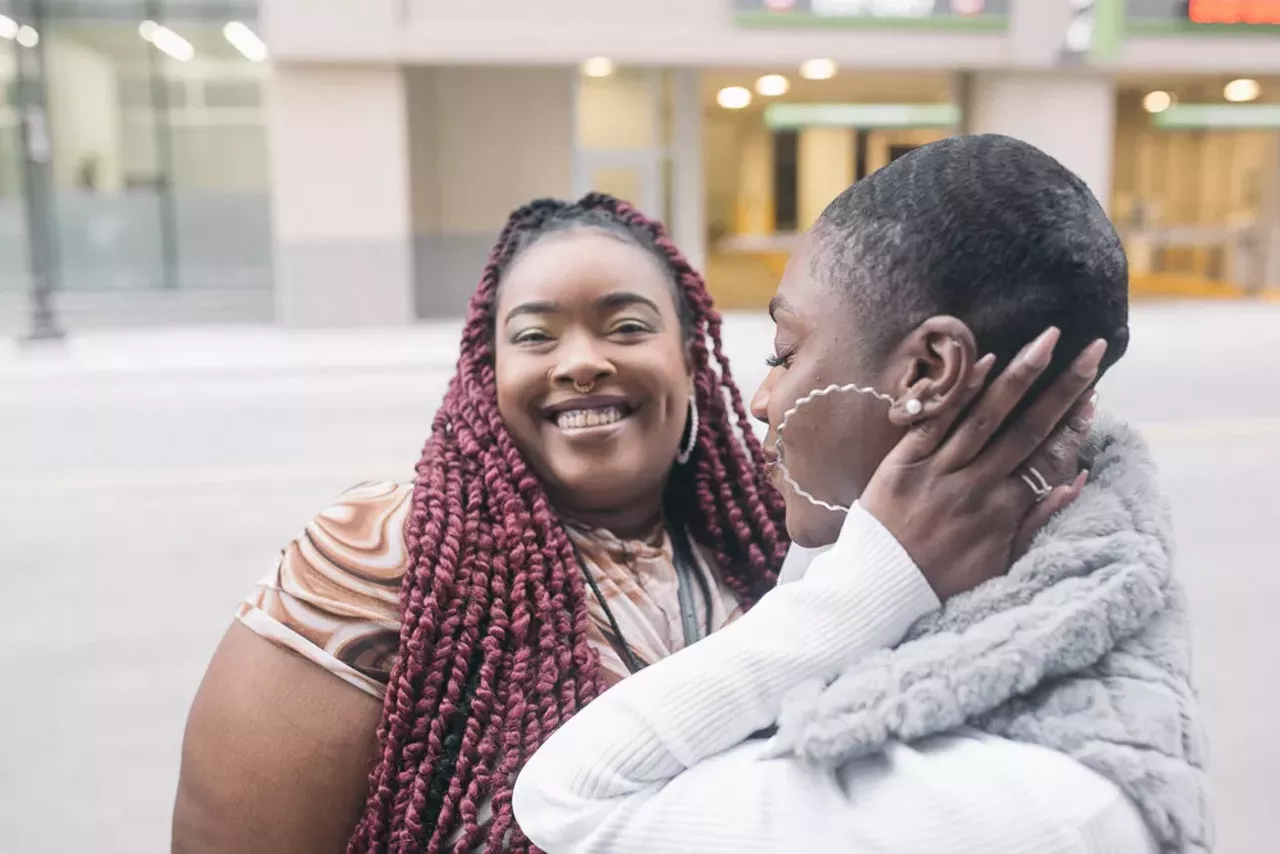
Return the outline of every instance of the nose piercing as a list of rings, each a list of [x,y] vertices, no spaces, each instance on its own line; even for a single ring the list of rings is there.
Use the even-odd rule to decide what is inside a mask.
[[[594,382],[583,383],[575,380],[573,384],[574,389],[580,394],[589,394],[594,387]]]

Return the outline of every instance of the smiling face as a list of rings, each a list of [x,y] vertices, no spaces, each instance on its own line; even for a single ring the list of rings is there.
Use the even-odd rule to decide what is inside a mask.
[[[798,400],[816,389],[853,383],[896,395],[899,391],[886,366],[866,364],[863,327],[846,300],[812,274],[812,239],[792,255],[769,310],[776,324],[772,369],[751,402],[751,414],[770,426],[764,449],[767,460],[777,460],[779,427]],[[887,402],[855,392],[839,392],[804,404],[787,420],[781,452],[792,478],[806,491],[829,503],[847,507],[858,499],[880,462],[902,436],[902,430],[889,422]],[[815,506],[786,483],[775,465],[772,476],[774,485],[783,493],[786,503],[788,532],[796,543],[809,548],[834,543],[845,514]]]
[[[617,529],[651,525],[661,511],[662,494],[685,429],[692,381],[670,276],[655,255],[623,237],[588,227],[546,235],[519,254],[502,279],[496,311],[495,364],[498,408],[519,449],[542,480],[556,508],[572,518]]]

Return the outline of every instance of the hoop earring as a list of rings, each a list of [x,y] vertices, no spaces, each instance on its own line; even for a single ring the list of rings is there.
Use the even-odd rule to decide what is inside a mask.
[[[691,394],[689,400],[689,436],[685,447],[681,448],[676,457],[676,463],[683,465],[689,462],[696,447],[699,423],[696,394]]]

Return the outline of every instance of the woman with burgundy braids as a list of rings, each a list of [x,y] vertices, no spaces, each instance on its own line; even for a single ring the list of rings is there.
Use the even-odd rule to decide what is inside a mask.
[[[760,449],[721,350],[720,321],[702,282],[658,225],[611,197],[592,194],[575,203],[541,200],[515,211],[502,232],[470,304],[457,369],[434,422],[413,484],[361,484],[312,521],[242,608],[210,664],[187,723],[172,846],[177,852],[498,852],[532,850],[511,816],[511,791],[518,770],[551,733],[608,686],[724,626],[773,583],[788,549],[780,496],[768,485]]]

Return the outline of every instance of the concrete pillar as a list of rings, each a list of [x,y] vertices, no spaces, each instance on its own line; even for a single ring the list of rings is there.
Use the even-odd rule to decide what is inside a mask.
[[[303,326],[401,325],[414,320],[414,279],[405,86],[402,70],[394,66],[306,65],[279,63],[268,80],[268,135],[271,160],[277,320],[284,324]]]
[[[672,151],[673,181],[671,205],[672,219],[670,225],[674,241],[697,271],[705,270],[707,232],[705,187],[703,163],[703,114],[700,72],[695,69],[683,69],[672,72],[671,79],[673,106]]]
[[[797,184],[798,226],[803,230],[811,226],[830,203],[854,182],[854,130],[846,128],[813,127],[800,130],[798,142],[798,167]]]
[[[999,133],[1021,139],[1044,150],[1080,176],[1089,185],[1105,210],[1110,208],[1115,134],[1115,84],[1111,77],[1087,74],[983,73],[958,74],[956,81],[957,99],[963,111],[963,128],[965,133]]]

